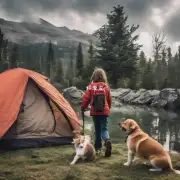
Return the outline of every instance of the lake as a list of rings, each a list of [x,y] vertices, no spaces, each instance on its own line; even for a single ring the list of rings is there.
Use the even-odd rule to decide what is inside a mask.
[[[117,143],[121,142],[121,143],[125,141],[126,134],[119,129],[118,122],[124,121],[125,119],[130,118],[134,119],[146,133],[153,137],[157,140],[164,146],[166,150],[180,152],[180,113],[178,113],[171,111],[167,111],[163,109],[158,109],[150,108],[146,106],[142,106],[122,105],[124,106],[113,108],[111,110],[111,114],[109,118],[109,130],[111,138],[113,143]],[[93,122],[90,116],[89,117],[89,112],[86,112],[85,123],[85,130],[88,131],[94,132],[93,126]],[[77,106],[72,107],[74,108],[76,112],[80,112],[80,108],[81,107]],[[79,113],[80,115],[81,117],[81,113]]]

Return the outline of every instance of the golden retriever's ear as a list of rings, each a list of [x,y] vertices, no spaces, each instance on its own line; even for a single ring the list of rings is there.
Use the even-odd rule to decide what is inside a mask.
[[[131,124],[130,129],[134,130],[136,127],[136,125]]]

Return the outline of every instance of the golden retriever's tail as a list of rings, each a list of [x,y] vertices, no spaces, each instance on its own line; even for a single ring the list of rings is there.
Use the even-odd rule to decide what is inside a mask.
[[[178,170],[172,169],[172,171],[176,174],[180,175],[180,171]]]

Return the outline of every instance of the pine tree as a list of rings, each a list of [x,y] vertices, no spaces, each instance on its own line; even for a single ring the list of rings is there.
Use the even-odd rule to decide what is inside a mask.
[[[10,58],[8,63],[9,65],[8,69],[17,68],[18,68],[20,63],[21,63],[20,56],[20,54],[19,49],[17,44],[14,44],[12,50]]]
[[[48,50],[46,62],[46,73],[47,77],[51,78],[51,66],[54,62],[54,52],[53,47],[51,42],[49,42],[48,46]]]
[[[3,33],[0,28],[0,72],[2,72],[6,69],[7,69],[8,54],[8,39],[7,41],[4,37],[4,35]]]
[[[83,75],[83,70],[84,66],[83,57],[82,47],[82,43],[79,43],[77,50],[76,64],[76,68],[77,76],[78,77]]]
[[[74,70],[74,61],[73,52],[71,52],[70,56],[70,60],[68,64],[67,78],[68,82],[68,86],[73,86],[74,80],[73,82],[74,77],[74,73],[75,75]]]
[[[57,63],[56,66],[56,75],[54,79],[56,82],[61,83],[64,81],[64,74],[62,64],[61,58]]]
[[[178,71],[178,66],[179,62],[178,64],[179,58],[178,60],[178,55],[177,52],[173,58],[174,64],[175,65],[174,72],[174,77],[173,86],[176,87],[177,87],[178,75],[179,69]]]
[[[5,63],[9,62],[8,61],[8,40],[4,40],[4,45],[2,55],[2,61]]]
[[[145,54],[142,50],[140,53],[139,62],[139,76],[141,77],[139,77],[141,85],[139,86],[142,86],[142,81],[144,73],[145,70],[147,66],[147,62]]]
[[[178,52],[175,57],[175,66],[176,68],[175,67],[176,77],[176,85],[175,83],[176,88],[180,88],[180,45],[178,48]]]
[[[147,67],[145,68],[144,73],[142,80],[142,88],[148,89],[151,90],[149,89],[154,89],[155,87],[154,78],[153,74],[152,65],[151,59],[150,58],[148,64],[147,62]]]
[[[175,70],[175,66],[172,56],[171,49],[170,46],[167,50],[167,54],[168,64],[168,87],[174,87],[174,81],[175,75],[174,68]]]
[[[90,43],[88,51],[89,57],[88,64],[84,67],[83,78],[88,85],[91,76],[96,66],[95,54],[95,50],[93,45],[91,40]]]
[[[41,55],[39,59],[39,68],[41,73],[43,74],[43,56]]]
[[[31,53],[31,48],[27,48],[26,51],[25,64],[25,68],[32,69],[32,65],[31,58],[32,60]]]
[[[89,55],[89,60],[92,62],[94,59],[94,55],[95,51],[94,53],[94,47],[92,41],[91,39],[88,51]]]
[[[165,49],[162,50],[162,54],[161,69],[161,89],[166,88],[167,87],[168,79],[168,70],[166,58],[168,57],[166,57],[167,55]]]
[[[130,27],[127,23],[128,17],[126,16],[125,15],[123,6],[117,5],[119,6],[114,7],[113,11],[109,14],[107,16],[108,22],[98,30],[95,33],[96,37],[98,38],[99,42],[97,45],[98,47],[97,51],[97,55],[96,57],[100,66],[102,66],[108,74],[108,76],[114,88],[117,88],[118,84],[118,80],[121,78],[131,78],[135,73],[136,75],[138,57],[137,53],[141,46],[135,43],[139,36],[137,35],[133,36],[134,32],[138,29],[139,26],[135,26],[133,25]]]
[[[180,61],[180,46],[178,46],[178,58]]]
[[[146,66],[146,57],[144,52],[142,51],[140,52],[140,56],[139,65],[140,69],[144,69]]]
[[[3,54],[4,40],[4,35],[1,30],[0,28],[0,63],[2,63],[3,59],[3,55],[1,54]]]
[[[70,54],[70,61],[69,65],[71,69],[70,73],[71,71],[71,77],[74,78],[76,73],[75,70],[75,59],[74,55],[75,57],[74,52],[73,49]],[[72,84],[73,86],[73,82],[72,80]]]

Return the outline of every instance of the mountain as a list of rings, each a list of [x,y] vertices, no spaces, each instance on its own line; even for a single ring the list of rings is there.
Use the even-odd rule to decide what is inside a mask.
[[[71,30],[66,27],[57,27],[43,19],[39,19],[38,21],[30,22],[18,22],[8,21],[4,19],[0,18],[0,27],[5,35],[5,36],[9,41],[18,43],[19,44],[31,44],[46,43],[50,41],[54,44],[59,46],[73,46],[80,42],[85,46],[89,44],[89,42],[88,41],[92,39],[92,35],[83,33],[83,32],[76,30]]]

